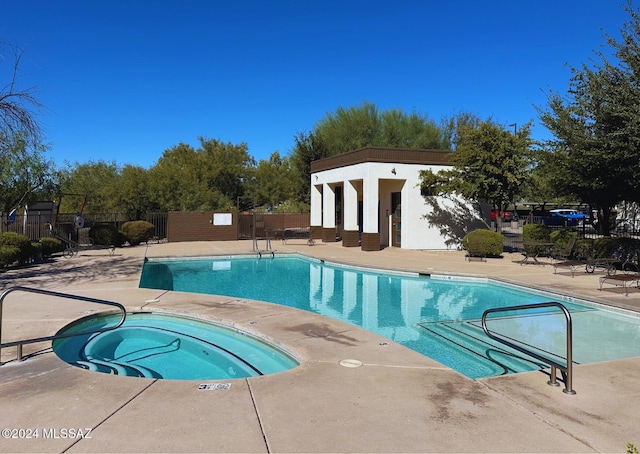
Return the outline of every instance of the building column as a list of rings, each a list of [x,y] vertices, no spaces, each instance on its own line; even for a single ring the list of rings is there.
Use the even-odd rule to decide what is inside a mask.
[[[359,239],[358,220],[358,196],[356,188],[351,181],[344,181],[344,207],[343,211],[344,221],[344,228],[342,236],[342,245],[345,247],[357,247],[360,243]]]
[[[363,251],[376,251],[380,250],[380,235],[378,226],[379,222],[379,181],[377,177],[363,179],[363,229],[361,247]]]
[[[333,187],[324,182],[322,190],[322,199],[323,203],[322,218],[322,242],[336,242],[335,207],[335,193]]]
[[[310,204],[310,238],[315,239],[322,239],[322,214],[323,210],[322,189],[322,185],[311,185]]]

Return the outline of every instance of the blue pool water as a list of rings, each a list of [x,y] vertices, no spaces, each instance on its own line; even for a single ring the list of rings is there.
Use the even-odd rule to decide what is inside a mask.
[[[640,355],[640,318],[573,302],[556,295],[545,294],[485,280],[471,280],[380,272],[325,263],[296,256],[278,256],[273,259],[242,257],[220,259],[150,260],[145,262],[139,287],[233,296],[270,302],[313,312],[348,322],[377,333],[438,361],[472,378],[477,378],[545,368],[544,364],[489,340],[480,327],[480,319],[485,309],[560,300],[569,310],[573,321],[573,358],[575,363],[597,362]],[[547,308],[524,314],[506,314],[489,319],[489,328],[557,359],[565,357],[565,320],[559,311]]]
[[[255,338],[227,328],[187,318],[151,313],[135,313],[128,315],[123,325],[116,329],[90,335],[79,335],[54,341],[53,349],[60,358],[71,364],[95,371],[120,375],[153,378],[193,380],[198,379],[225,379],[242,378],[274,373],[290,369],[298,365],[294,359],[278,349]],[[60,333],[79,333],[116,325],[120,318],[120,314],[88,317],[63,328]]]

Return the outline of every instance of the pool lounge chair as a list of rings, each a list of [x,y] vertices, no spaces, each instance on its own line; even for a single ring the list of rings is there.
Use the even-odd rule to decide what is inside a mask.
[[[635,282],[635,286],[640,289],[640,273],[634,273],[632,274],[618,274],[603,276],[599,278],[600,286],[599,290],[602,290],[603,285],[607,283],[616,286],[622,286],[625,292],[625,296],[628,296],[628,290]]]
[[[586,265],[586,261],[573,258],[574,253],[573,249],[576,242],[576,236],[571,236],[563,248],[553,252],[551,257],[552,259],[552,264],[554,268],[554,274],[557,274],[558,267],[567,268],[571,271],[571,277],[574,277],[577,269]]]

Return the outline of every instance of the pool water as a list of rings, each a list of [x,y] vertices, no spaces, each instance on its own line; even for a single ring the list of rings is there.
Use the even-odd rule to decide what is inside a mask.
[[[236,257],[220,259],[147,260],[143,269],[139,287],[233,296],[270,302],[313,312],[347,322],[379,334],[419,352],[472,378],[478,378],[546,368],[548,366],[489,339],[481,329],[480,319],[485,309],[554,301],[562,302],[571,313],[573,324],[573,358],[575,363],[589,363],[636,356],[640,356],[640,318],[571,301],[565,297],[533,291],[484,279],[466,279],[444,276],[440,278],[407,273],[392,273],[337,265],[295,256],[277,256],[273,258]],[[566,346],[565,321],[561,311],[545,308],[524,313],[494,315],[487,322],[491,330],[532,348],[548,357],[564,359]]]
[[[60,358],[71,364],[98,372],[137,377],[187,380],[244,378],[280,372],[297,366],[298,362],[284,352],[253,337],[224,327],[188,318],[150,313],[130,313],[121,327],[96,334],[79,335],[54,341],[53,349]],[[120,314],[87,317],[64,328],[58,333],[78,333],[116,325],[120,318]]]

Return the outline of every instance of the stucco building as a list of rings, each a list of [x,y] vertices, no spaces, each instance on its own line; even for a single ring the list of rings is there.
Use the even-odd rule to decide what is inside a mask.
[[[451,151],[386,148],[366,148],[315,161],[311,165],[311,237],[327,242],[334,242],[341,239],[344,247],[360,247],[366,251],[376,251],[388,246],[410,249],[446,249],[451,247],[440,228],[428,221],[434,207],[427,203],[420,190],[420,171],[429,169],[436,173],[444,169],[450,169]],[[446,207],[448,201],[443,199],[438,202]]]

